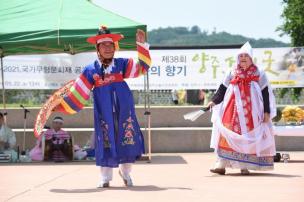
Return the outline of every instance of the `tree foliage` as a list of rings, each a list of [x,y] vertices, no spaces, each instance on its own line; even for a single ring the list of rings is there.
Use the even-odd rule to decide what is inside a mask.
[[[151,45],[165,46],[176,45],[187,45],[191,46],[200,45],[223,45],[242,44],[246,42],[246,41],[250,41],[253,47],[285,47],[290,45],[288,44],[268,38],[266,39],[256,39],[250,38],[240,35],[235,35],[225,32],[217,32],[214,29],[209,35],[208,31],[204,30],[202,31],[198,26],[194,26],[190,28],[184,27],[174,27],[160,28],[152,30],[148,33],[148,40]]]
[[[285,34],[289,35],[291,37],[291,41],[293,46],[303,46],[304,44],[304,0],[283,0],[284,9],[282,15],[281,15],[284,20],[284,24],[279,27],[278,26],[278,30],[282,32],[282,35]]]

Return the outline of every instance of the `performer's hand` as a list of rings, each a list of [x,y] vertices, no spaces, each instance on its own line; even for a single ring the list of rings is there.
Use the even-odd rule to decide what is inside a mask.
[[[215,103],[211,101],[207,104],[208,105],[205,107],[209,108],[207,107],[213,108],[211,107],[215,106]]]
[[[270,121],[270,114],[268,113],[264,113],[264,118],[263,122],[266,123]]]
[[[61,104],[59,104],[53,108],[52,111],[53,112],[60,112],[62,108]]]
[[[136,38],[136,42],[143,43],[145,43],[146,38],[146,34],[143,30],[139,29],[137,29]]]

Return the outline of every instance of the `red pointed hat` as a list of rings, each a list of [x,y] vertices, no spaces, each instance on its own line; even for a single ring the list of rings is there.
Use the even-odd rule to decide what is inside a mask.
[[[111,34],[110,30],[105,26],[101,26],[101,27],[98,31],[97,35],[87,38],[87,42],[95,45],[104,41],[110,41],[114,43],[120,40],[125,37],[121,34]]]

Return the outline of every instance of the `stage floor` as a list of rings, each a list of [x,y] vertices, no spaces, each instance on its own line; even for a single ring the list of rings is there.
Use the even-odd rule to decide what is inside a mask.
[[[213,166],[216,158],[213,153],[159,154],[153,154],[152,163],[147,163],[142,161],[134,165],[132,175],[133,181],[135,186],[131,188],[124,187],[121,179],[118,174],[118,170],[114,169],[114,178],[109,189],[96,188],[99,178],[99,170],[93,162],[49,163],[5,164],[0,164],[0,201],[41,202],[79,201],[134,202],[174,202],[180,201],[183,202],[222,201],[271,202],[303,202],[304,182],[304,152],[288,152],[292,159],[287,163],[275,163],[275,170],[270,172],[253,172],[248,176],[241,176],[238,170],[234,170],[228,169],[226,176],[220,176],[209,172],[209,168]]]

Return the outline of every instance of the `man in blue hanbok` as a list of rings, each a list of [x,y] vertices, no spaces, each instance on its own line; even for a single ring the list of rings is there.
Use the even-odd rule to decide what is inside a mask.
[[[134,78],[146,73],[151,63],[148,44],[145,41],[145,32],[138,30],[136,35],[136,39],[138,55],[138,60],[137,62],[130,58],[114,58],[114,53],[118,46],[118,41],[124,37],[119,34],[113,34],[103,25],[96,36],[89,37],[87,41],[96,46],[98,58],[91,64],[85,67],[82,73],[76,80],[68,95],[66,95],[56,110],[72,114],[77,112],[83,108],[85,101],[89,99],[89,95],[92,90],[94,105],[95,150],[96,160],[96,165],[101,167],[101,180],[97,187],[109,187],[109,184],[112,179],[113,171],[113,167],[119,167],[119,173],[123,180],[126,186],[133,186],[130,174],[132,165],[144,152],[144,140],[136,116],[132,92],[124,80],[128,78]]]

